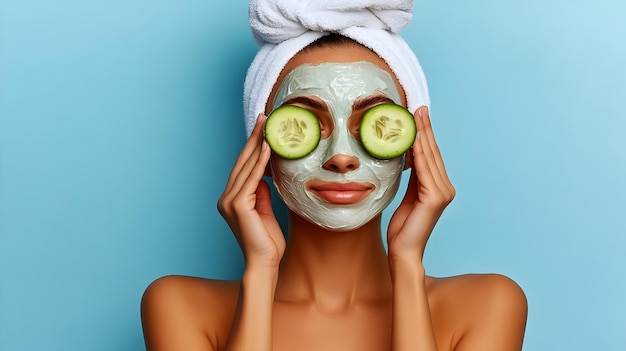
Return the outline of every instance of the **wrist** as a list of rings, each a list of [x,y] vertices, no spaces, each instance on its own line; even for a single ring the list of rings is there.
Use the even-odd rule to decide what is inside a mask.
[[[279,265],[270,265],[260,264],[246,263],[245,268],[243,273],[243,277],[250,276],[273,276],[278,274],[279,270]]]
[[[266,257],[255,255],[247,255],[244,253],[245,266],[245,270],[257,271],[265,272],[278,271],[281,261],[281,257]]]
[[[417,255],[414,254],[410,255],[389,255],[388,259],[390,270],[392,277],[395,277],[399,275],[407,277],[421,278],[425,277],[425,268],[423,264],[421,254]]]
[[[246,264],[242,277],[242,283],[247,284],[252,284],[256,285],[262,282],[273,282],[275,283],[278,277],[278,266],[274,267],[275,266],[254,265]]]
[[[417,264],[422,265],[424,250],[415,248],[394,248],[391,244],[388,248],[388,259],[390,263],[396,262],[399,264],[411,264],[409,265]]]

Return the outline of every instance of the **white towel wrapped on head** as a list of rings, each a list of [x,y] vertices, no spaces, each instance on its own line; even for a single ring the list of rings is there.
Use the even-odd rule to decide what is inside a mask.
[[[406,43],[397,33],[410,22],[412,16],[413,0],[251,0],[249,8],[249,19],[254,38],[260,48],[248,71],[244,86],[244,110],[247,134],[251,133],[258,114],[264,112],[268,98],[283,68],[294,55],[316,40],[330,33],[337,33],[352,39],[370,49],[384,59],[396,76],[405,91],[408,109],[412,112],[422,105],[429,105],[428,89],[422,69],[413,52]]]

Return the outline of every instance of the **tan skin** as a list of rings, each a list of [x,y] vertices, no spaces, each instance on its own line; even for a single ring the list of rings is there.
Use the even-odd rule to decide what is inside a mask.
[[[237,281],[221,281],[179,276],[168,276],[155,281],[145,292],[142,302],[142,319],[147,349],[151,351],[175,350],[282,351],[332,350],[393,351],[411,350],[504,351],[521,350],[527,314],[526,298],[521,290],[512,280],[500,275],[468,275],[445,278],[433,278],[425,274],[422,259],[427,241],[439,217],[455,195],[434,137],[427,109],[423,107],[414,112],[419,135],[407,157],[411,178],[403,200],[393,215],[387,233],[389,254],[385,252],[381,237],[381,220],[379,215],[359,229],[345,232],[328,231],[290,212],[289,241],[285,239],[271,209],[269,187],[262,179],[272,154],[262,138],[263,114],[234,166],[224,192],[218,203],[218,209],[230,226],[245,256],[246,264],[242,279]],[[295,56],[284,69],[285,73],[304,63],[369,61],[392,74],[384,61],[367,49],[352,44],[341,49],[329,48],[304,51]],[[323,166],[341,173],[349,171],[355,155],[334,155]]]

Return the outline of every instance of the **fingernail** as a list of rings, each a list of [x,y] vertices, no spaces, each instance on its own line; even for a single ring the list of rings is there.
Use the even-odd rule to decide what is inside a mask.
[[[257,117],[256,123],[259,124],[257,123],[261,123],[263,115],[264,114],[260,113],[259,114]]]
[[[267,149],[268,145],[265,139],[264,141],[263,139],[261,149],[263,150]]]

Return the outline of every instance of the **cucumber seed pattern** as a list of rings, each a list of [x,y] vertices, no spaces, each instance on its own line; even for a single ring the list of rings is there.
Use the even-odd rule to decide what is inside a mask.
[[[268,116],[265,127],[265,134],[266,140],[274,152],[280,156],[289,159],[297,159],[306,156],[316,148],[320,140],[320,126],[317,117],[310,111],[301,107],[290,105],[285,105],[276,109]]]
[[[413,115],[405,108],[401,106],[393,104],[379,104],[367,110],[363,115],[360,126],[360,132],[361,140],[363,145],[370,155],[380,159],[389,159],[400,156],[409,149],[415,140],[416,132],[416,127]]]
[[[395,142],[402,136],[402,132],[404,127],[402,121],[398,119],[393,120],[389,117],[384,115],[375,120],[374,125],[375,133],[378,139],[387,142]]]
[[[281,142],[291,148],[296,148],[303,142],[306,137],[307,123],[306,125],[305,121],[300,121],[296,118],[289,118],[281,122],[279,129]]]

